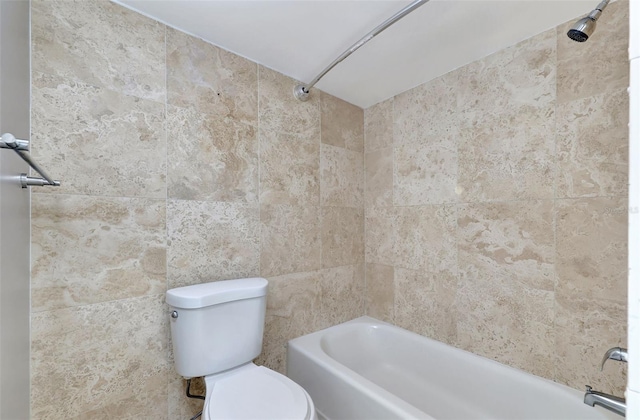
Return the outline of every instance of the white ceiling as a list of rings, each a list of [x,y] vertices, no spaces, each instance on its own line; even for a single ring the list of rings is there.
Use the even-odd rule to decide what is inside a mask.
[[[317,84],[318,88],[358,106],[365,108],[499,50],[589,12],[598,2],[594,0],[431,0],[376,37],[332,70]],[[331,62],[364,35],[411,2],[403,0],[155,0],[113,0],[118,3],[301,81],[309,82]]]

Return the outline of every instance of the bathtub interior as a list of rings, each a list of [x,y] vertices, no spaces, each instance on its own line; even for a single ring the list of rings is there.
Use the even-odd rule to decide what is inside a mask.
[[[317,356],[326,358],[328,370],[342,369],[363,379],[351,382],[357,386],[368,386],[367,393],[376,388],[385,391],[380,393],[381,398],[388,394],[392,394],[431,417],[438,419],[547,419],[620,419],[615,414],[583,404],[580,392],[493,361],[410,332],[368,317],[362,317],[344,324],[316,333]],[[344,371],[335,377],[346,377]]]

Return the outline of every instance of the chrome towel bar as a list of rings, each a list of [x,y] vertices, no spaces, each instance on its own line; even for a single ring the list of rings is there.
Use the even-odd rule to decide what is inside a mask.
[[[4,133],[0,138],[0,148],[5,149],[12,149],[34,170],[42,176],[42,178],[32,177],[27,176],[27,174],[21,174],[20,178],[23,189],[29,186],[44,186],[48,185],[53,186],[60,186],[60,181],[53,180],[31,157],[28,153],[29,147],[29,141],[17,139],[10,133]]]

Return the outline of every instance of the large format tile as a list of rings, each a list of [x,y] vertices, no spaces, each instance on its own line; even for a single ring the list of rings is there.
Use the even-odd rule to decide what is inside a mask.
[[[460,181],[464,201],[473,201],[499,199],[551,198],[553,193],[554,113],[556,75],[555,70],[555,31],[547,31],[477,62],[474,71],[468,74],[470,88],[465,91],[462,109],[465,114],[465,129],[461,137],[459,169]]]
[[[526,105],[513,112],[505,112],[464,128],[460,137],[458,161],[458,186],[462,202],[476,202],[480,201],[553,198],[554,190],[555,118],[554,107],[539,107]]]
[[[434,140],[438,145],[444,140],[455,138],[459,121],[456,89],[460,88],[457,83],[457,72],[454,71],[398,95],[393,99],[393,138],[395,146],[418,145],[433,144]]]
[[[322,275],[320,271],[297,273],[269,278],[266,319],[262,355],[255,361],[261,365],[265,365],[274,370],[284,373],[286,362],[286,345],[289,340],[316,331],[328,325],[322,321],[321,306],[322,292],[320,279]]]
[[[615,1],[609,5],[598,20],[597,29],[592,35],[587,42],[579,43],[568,38],[565,33],[575,23],[575,19],[557,27],[557,51],[558,69],[557,98],[559,104],[607,92],[619,90],[628,86],[629,80],[628,46],[629,36],[629,1]]]
[[[606,351],[613,347],[626,347],[626,324],[627,320],[625,303],[608,301],[599,298],[593,299],[586,299],[579,295],[567,297],[557,293],[556,299],[555,334],[555,353],[556,376],[553,380],[583,391],[585,385],[590,385],[596,390],[620,396],[625,395],[627,364],[609,360],[600,372],[600,363]]]
[[[32,71],[58,76],[77,82],[81,82],[141,98],[164,102],[165,96],[165,26],[157,22],[109,1],[99,0],[86,1],[48,0],[34,0],[31,4],[32,56]]]
[[[285,134],[267,130],[261,130],[260,135],[260,204],[320,205],[320,142],[315,139],[307,139],[301,136]]]
[[[355,151],[362,152],[364,147],[364,113],[362,109],[356,106],[323,92],[320,92],[321,120],[321,133],[322,143],[345,148]]]
[[[241,202],[258,205],[258,144],[257,127],[239,122],[233,118],[223,118],[216,115],[203,114],[192,108],[182,108],[169,106],[167,110],[168,166],[168,198],[207,201]]]
[[[396,268],[394,272],[394,283],[395,287],[394,304],[395,323],[399,326],[414,332],[451,345],[456,345],[457,327],[456,322],[457,318],[456,309],[453,305],[457,287],[457,277],[454,270],[446,270],[438,272],[419,271]]]
[[[282,373],[286,371],[286,345],[289,340],[334,325],[344,322],[362,315],[363,311],[364,275],[361,264],[306,272],[289,274],[281,276],[269,277],[269,285],[267,301],[267,310],[263,351],[257,362]]]
[[[101,420],[111,420],[115,418],[126,420],[134,420],[149,416],[159,420],[169,420],[172,418],[167,416],[167,405],[166,390],[167,376],[166,371],[143,379],[129,389],[125,396],[123,392],[118,396],[116,400],[104,406],[98,406],[89,410],[76,417],[68,417],[69,419],[78,420],[90,419]]]
[[[31,282],[32,298],[32,311],[40,311],[140,296],[161,294],[166,290],[166,255],[165,206],[164,201],[159,200],[35,194],[32,200],[32,278]]]
[[[43,74],[36,73],[33,78],[32,93],[32,126],[33,158],[50,172],[51,176],[62,181],[61,187],[37,189],[39,192],[162,198],[166,197],[166,143],[164,127],[164,105],[151,101],[121,94],[114,91]]]
[[[360,263],[364,261],[364,215],[362,209],[345,207],[322,207],[322,266],[326,268]]]
[[[320,281],[321,289],[321,319],[324,324],[322,328],[336,325],[354,319],[363,315],[364,311],[364,293],[365,281],[364,264],[360,263],[358,264],[350,265],[325,269],[321,270],[322,277]]]
[[[167,104],[183,107],[192,107],[204,114],[217,116],[221,118],[230,118],[253,125],[257,124],[258,112],[258,81],[257,64],[199,39],[168,27],[167,32]]]
[[[557,141],[557,197],[626,196],[628,191],[628,148],[629,132],[628,128],[629,114],[628,94],[625,89],[614,91],[568,102],[558,108]]]
[[[393,181],[394,185],[393,194],[393,203],[398,206],[411,206],[418,205],[452,203],[458,200],[457,188],[458,158],[457,142],[454,136],[430,139],[421,144],[408,144],[395,147],[393,153]]]
[[[518,283],[524,287],[553,292],[556,283],[554,267],[555,257],[553,200],[470,204],[458,206],[458,258],[460,269],[469,275],[478,276],[487,279],[493,278],[500,282]]]
[[[109,419],[115,418],[130,419],[149,417],[160,419],[167,419],[168,342],[169,331],[167,309],[163,301],[163,294],[36,313],[32,315],[31,372],[31,413],[34,418],[78,419],[82,418]]]
[[[459,277],[456,301],[458,346],[462,348],[547,378],[553,378],[554,362],[549,356],[553,352],[554,291],[555,287],[553,201],[529,201],[524,202],[486,203],[458,206]]]
[[[393,107],[394,99],[392,98],[372,106],[364,111],[364,136],[365,144],[364,149],[367,153],[393,146]]]
[[[365,186],[364,199],[365,207],[381,207],[393,205],[393,148],[381,149],[364,155],[365,165]]]
[[[395,245],[396,239],[397,209],[393,207],[379,207],[367,209],[365,216],[365,262],[394,266],[397,260]]]
[[[394,267],[378,264],[367,263],[365,266],[365,315],[391,323],[395,322],[394,309],[395,292],[394,277]]]
[[[289,340],[334,325],[347,321],[362,315],[363,311],[364,275],[362,264],[358,264],[315,271],[290,274],[269,278],[265,332],[262,355],[255,361],[259,364],[263,364],[272,369],[284,373],[286,364],[286,345]]]
[[[320,268],[322,255],[321,230],[321,215],[320,208],[315,206],[267,205],[262,205],[260,214],[261,228],[261,243],[260,272],[263,277],[278,276],[291,273],[312,271]]]
[[[292,95],[293,88],[298,82],[277,72],[259,65],[259,94],[260,108],[259,112],[260,124],[260,129],[281,133],[297,135],[309,139],[320,139],[321,114],[318,96],[313,94],[307,102],[301,102]]]
[[[514,112],[524,106],[530,108],[546,108],[554,104],[556,89],[556,30],[549,30],[477,61],[458,70],[458,101],[462,126],[476,125],[489,118],[496,119],[507,110]]]
[[[320,183],[321,205],[327,206],[362,207],[363,203],[364,166],[362,153],[348,150],[343,148],[323,144],[321,145],[320,168]]]
[[[456,236],[456,206],[427,206],[401,207],[397,208],[397,217],[395,227],[395,237],[396,267],[400,267],[432,273],[438,273],[445,271],[455,274],[457,261]]]
[[[628,214],[626,198],[587,198],[575,199],[557,200],[557,263],[558,286],[556,292],[566,296],[579,296],[585,299],[602,299],[622,303],[627,301],[627,248]]]
[[[474,353],[546,378],[553,378],[555,362],[551,356],[554,349],[554,291],[535,288],[508,278],[483,276],[478,270],[461,269],[457,293],[455,300],[457,346]]]
[[[168,257],[168,286],[171,288],[226,279],[253,277],[259,275],[260,248],[259,225],[259,208],[237,203],[221,203],[172,200],[167,203]]]

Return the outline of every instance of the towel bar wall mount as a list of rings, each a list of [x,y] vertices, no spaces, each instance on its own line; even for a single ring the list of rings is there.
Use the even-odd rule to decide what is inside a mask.
[[[0,149],[11,149],[17,153],[32,169],[42,176],[42,178],[35,177],[31,177],[24,173],[20,175],[20,179],[22,188],[26,188],[29,186],[59,186],[61,185],[60,181],[54,180],[34,161],[28,153],[29,149],[29,141],[17,139],[10,133],[4,133],[0,138]]]

